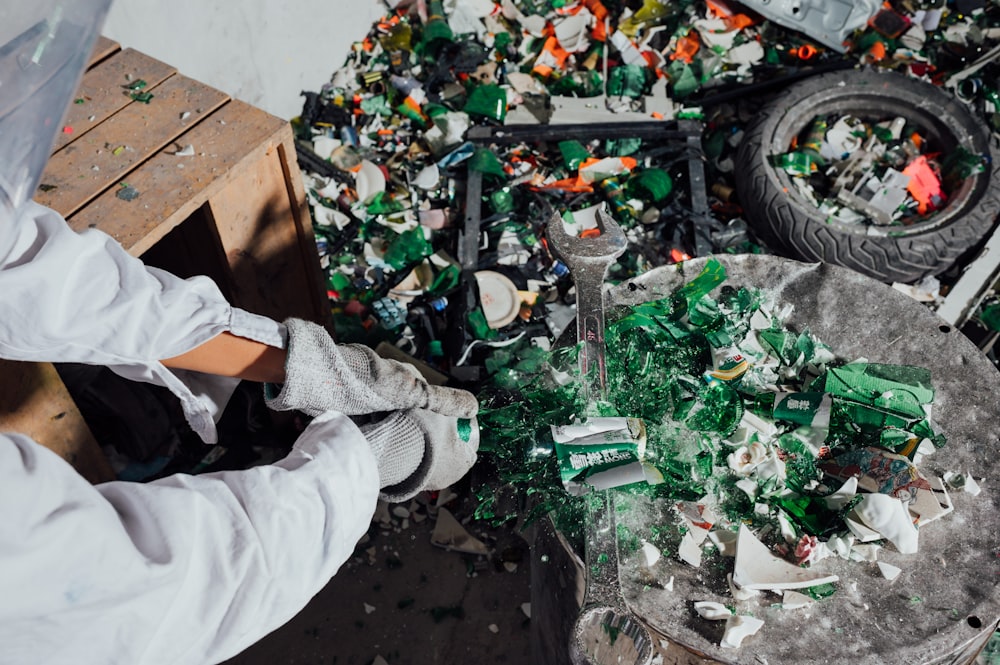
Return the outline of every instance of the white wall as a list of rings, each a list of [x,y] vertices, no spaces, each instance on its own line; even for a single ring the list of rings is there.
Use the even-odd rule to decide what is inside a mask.
[[[235,97],[285,119],[298,115],[302,107],[301,90],[317,91],[343,63],[352,43],[365,37],[376,20],[387,11],[381,0],[114,0],[103,34],[126,47],[131,47],[176,67],[180,73],[213,86]]]

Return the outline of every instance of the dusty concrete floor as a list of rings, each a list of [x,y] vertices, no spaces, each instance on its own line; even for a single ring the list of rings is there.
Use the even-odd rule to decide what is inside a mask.
[[[428,665],[466,663],[530,663],[529,620],[521,606],[530,599],[527,545],[514,530],[493,529],[477,521],[468,526],[469,533],[491,547],[488,557],[452,551],[430,544],[436,521],[433,506],[420,505],[409,518],[394,514],[393,508],[406,508],[400,504],[376,513],[368,536],[328,585],[290,622],[226,663],[230,665],[367,665],[383,659],[389,665]],[[471,500],[457,498],[446,505],[460,521],[472,512]]]

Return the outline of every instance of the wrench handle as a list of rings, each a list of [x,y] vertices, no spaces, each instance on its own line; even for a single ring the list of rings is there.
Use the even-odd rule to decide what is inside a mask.
[[[605,324],[603,301],[603,273],[601,281],[581,279],[577,281],[577,324],[578,340],[582,343],[579,360],[579,365],[587,394],[586,399],[589,406],[606,397],[607,378],[604,330]]]

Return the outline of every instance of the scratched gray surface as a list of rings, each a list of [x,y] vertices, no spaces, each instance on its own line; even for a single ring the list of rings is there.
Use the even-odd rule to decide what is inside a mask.
[[[836,266],[799,263],[770,255],[717,256],[727,269],[727,285],[766,288],[778,302],[795,306],[787,325],[796,330],[809,329],[841,358],[865,357],[871,361],[922,366],[930,369],[936,393],[932,415],[949,444],[920,463],[921,472],[971,471],[984,489],[978,498],[953,491],[954,512],[920,530],[920,552],[902,556],[889,545],[879,552],[879,559],[904,570],[893,583],[884,579],[876,565],[829,558],[814,564],[815,568],[839,574],[838,593],[806,609],[788,610],[772,607],[781,597],[765,593],[756,600],[736,604],[739,611],[766,620],[763,628],[736,650],[718,647],[725,623],[703,620],[693,611],[693,601],[710,600],[733,604],[724,579],[734,560],[707,555],[698,570],[667,556],[656,566],[654,579],[642,572],[634,557],[623,556],[621,567],[622,591],[630,608],[649,625],[692,652],[725,663],[849,663],[853,665],[893,663],[940,663],[966,660],[970,643],[980,639],[1000,618],[997,584],[1000,579],[1000,534],[998,512],[1000,489],[995,468],[1000,437],[1000,374],[973,344],[923,305],[881,283]],[[634,280],[646,288],[615,287],[607,296],[611,305],[631,305],[669,295],[673,289],[697,275],[706,260],[699,258],[680,267],[661,267]],[[676,522],[669,506],[620,495],[619,520],[639,531],[651,524],[671,524]],[[673,576],[673,591],[661,588]]]

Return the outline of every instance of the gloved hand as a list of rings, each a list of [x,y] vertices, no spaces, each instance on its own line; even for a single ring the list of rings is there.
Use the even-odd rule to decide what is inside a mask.
[[[410,499],[421,491],[442,489],[457,481],[468,472],[476,460],[479,443],[479,428],[475,418],[468,419],[442,415],[428,410],[415,409],[390,413],[382,420],[362,426],[361,430],[370,444],[377,461],[381,487],[380,498],[392,502],[400,502]]]
[[[423,409],[447,416],[473,418],[479,410],[475,396],[466,391],[428,384],[412,366],[379,357],[373,350],[360,344],[336,344],[322,326],[301,319],[289,319],[284,322],[289,332],[285,383],[281,386],[265,385],[266,405],[275,410],[299,410],[313,417],[331,409],[349,415],[357,415],[411,409]]]

